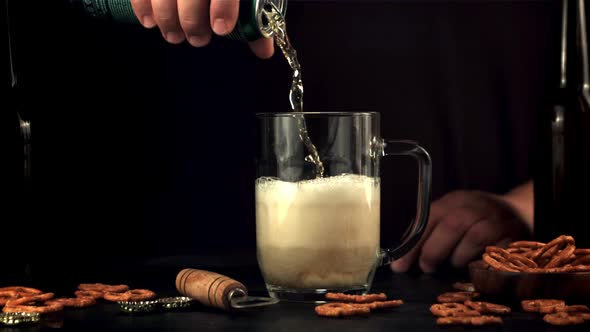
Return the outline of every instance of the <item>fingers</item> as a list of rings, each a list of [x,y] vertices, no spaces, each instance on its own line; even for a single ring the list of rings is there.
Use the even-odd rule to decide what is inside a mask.
[[[156,26],[156,22],[154,18],[152,9],[151,0],[131,0],[132,8],[136,16],[142,25],[147,28],[152,28]]]
[[[239,0],[211,0],[210,15],[210,24],[213,30],[216,34],[221,36],[229,34],[235,27],[238,16],[239,4]]]
[[[209,23],[209,13],[208,8],[209,4],[209,0],[178,0],[177,7],[178,5],[178,14],[181,27],[188,41],[192,46],[199,47],[207,45],[210,41],[212,32]]]
[[[483,252],[486,246],[491,245],[500,245],[503,243],[509,243],[511,239],[505,227],[506,223],[499,220],[488,219],[484,219],[475,224],[468,230],[463,238],[458,244],[451,257],[451,264],[456,267],[464,266],[469,262],[473,260]]]
[[[475,225],[467,232],[465,237],[459,242],[456,249],[451,258],[451,264],[454,266],[462,266],[476,257],[485,247],[491,240],[490,235],[493,230],[491,229],[489,221],[481,221]]]
[[[446,207],[439,201],[435,201],[432,205],[430,211],[429,220],[425,230],[415,247],[410,250],[407,254],[391,263],[390,267],[393,271],[398,273],[405,272],[409,269],[412,264],[419,256],[422,249],[422,245],[428,238],[432,232],[436,225],[446,212]]]
[[[239,0],[130,0],[136,16],[143,26],[147,28],[158,26],[165,40],[173,44],[179,44],[186,39],[192,46],[199,47],[207,45],[211,41],[212,33],[223,36],[232,32],[236,26],[239,14]],[[263,38],[249,43],[250,48],[257,57],[265,59],[270,58],[274,52],[274,44],[272,39]]]
[[[152,0],[151,4],[156,22],[161,31],[162,35],[169,43],[176,44],[180,43],[185,40],[185,35],[180,24],[179,19],[177,1],[175,0]]]
[[[426,273],[431,273],[435,271],[438,266],[449,258],[458,244],[470,228],[483,218],[476,210],[468,209],[454,209],[443,218],[436,226],[429,237],[424,243],[420,257],[420,268]]]
[[[257,57],[264,59],[268,59],[273,55],[274,51],[274,44],[273,39],[269,38],[261,38],[257,40],[249,43],[250,48]]]

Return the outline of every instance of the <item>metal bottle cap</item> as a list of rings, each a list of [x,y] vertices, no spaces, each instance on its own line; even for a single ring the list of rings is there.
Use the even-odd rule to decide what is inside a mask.
[[[153,311],[157,308],[158,304],[158,300],[151,300],[149,301],[118,301],[121,310],[128,313],[144,313]]]
[[[173,309],[190,307],[195,301],[196,300],[189,298],[191,297],[178,296],[180,297],[167,297],[158,299],[158,302],[163,309]]]
[[[40,319],[40,314],[33,312],[12,312],[8,313],[0,313],[0,323],[7,325],[17,325],[31,323],[37,323]]]

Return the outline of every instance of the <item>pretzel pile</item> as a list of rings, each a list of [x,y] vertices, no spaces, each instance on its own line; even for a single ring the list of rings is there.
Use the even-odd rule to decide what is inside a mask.
[[[476,326],[494,324],[503,324],[502,318],[498,316],[510,313],[511,309],[506,306],[489,302],[477,301],[472,301],[481,295],[474,291],[472,283],[460,283],[458,282],[453,284],[453,288],[460,290],[458,291],[444,293],[437,296],[438,303],[432,304],[430,308],[431,313],[438,318],[436,321],[437,325],[472,325]]]
[[[590,309],[585,305],[566,305],[565,301],[556,299],[537,299],[533,300],[525,300],[521,301],[521,305],[524,311],[540,313],[544,315],[543,320],[552,325],[575,325],[590,321]]]
[[[75,297],[63,297],[55,298],[54,293],[50,292],[45,292],[35,288],[20,286],[0,287],[0,306],[5,313],[28,312],[43,314],[61,311],[66,307],[79,308],[92,306],[96,304],[98,299],[104,299],[110,301],[141,301],[153,299],[157,296],[153,291],[145,289],[131,289],[126,285],[111,285],[99,283],[93,284],[79,284],[75,293]]]
[[[506,249],[496,246],[487,246],[485,252],[482,256],[483,261],[491,268],[499,271],[510,272],[558,273],[561,272],[590,272],[590,249],[576,248],[574,237],[567,235],[562,235],[547,243],[532,241],[518,241],[510,243]]]
[[[327,300],[336,301],[316,306],[315,311],[319,316],[330,317],[340,317],[362,315],[368,315],[373,310],[399,307],[404,303],[403,300],[398,299],[394,300],[387,300],[387,296],[383,293],[376,294],[356,295],[352,295],[341,293],[326,293],[325,297]]]

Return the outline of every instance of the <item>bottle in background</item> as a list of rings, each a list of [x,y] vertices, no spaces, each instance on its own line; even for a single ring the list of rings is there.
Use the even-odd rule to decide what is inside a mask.
[[[588,52],[587,10],[585,0],[562,0],[559,75],[548,112],[542,113],[539,143],[539,156],[535,181],[535,237],[542,241],[548,241],[562,234],[573,235],[578,247],[590,247],[590,235],[587,231],[590,220],[587,213],[590,206],[588,191],[590,187],[590,76]]]

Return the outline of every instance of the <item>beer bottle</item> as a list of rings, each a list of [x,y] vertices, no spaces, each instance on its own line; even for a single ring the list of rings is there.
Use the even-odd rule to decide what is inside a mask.
[[[535,176],[535,237],[542,241],[547,241],[560,235],[565,234],[574,236],[577,247],[590,247],[590,235],[587,231],[590,220],[587,212],[590,207],[587,191],[590,187],[590,76],[588,52],[587,10],[585,0],[562,0],[559,56],[558,77],[548,112],[542,115],[539,148],[538,170]]]
[[[227,37],[234,40],[247,41],[252,41],[264,37],[268,37],[272,36],[272,32],[266,21],[266,17],[262,14],[263,10],[268,10],[268,6],[272,4],[285,16],[287,7],[287,0],[240,0],[238,21],[235,28]],[[140,24],[134,13],[131,4],[131,0],[69,0],[72,6],[89,16],[94,18],[107,19],[120,22]]]

